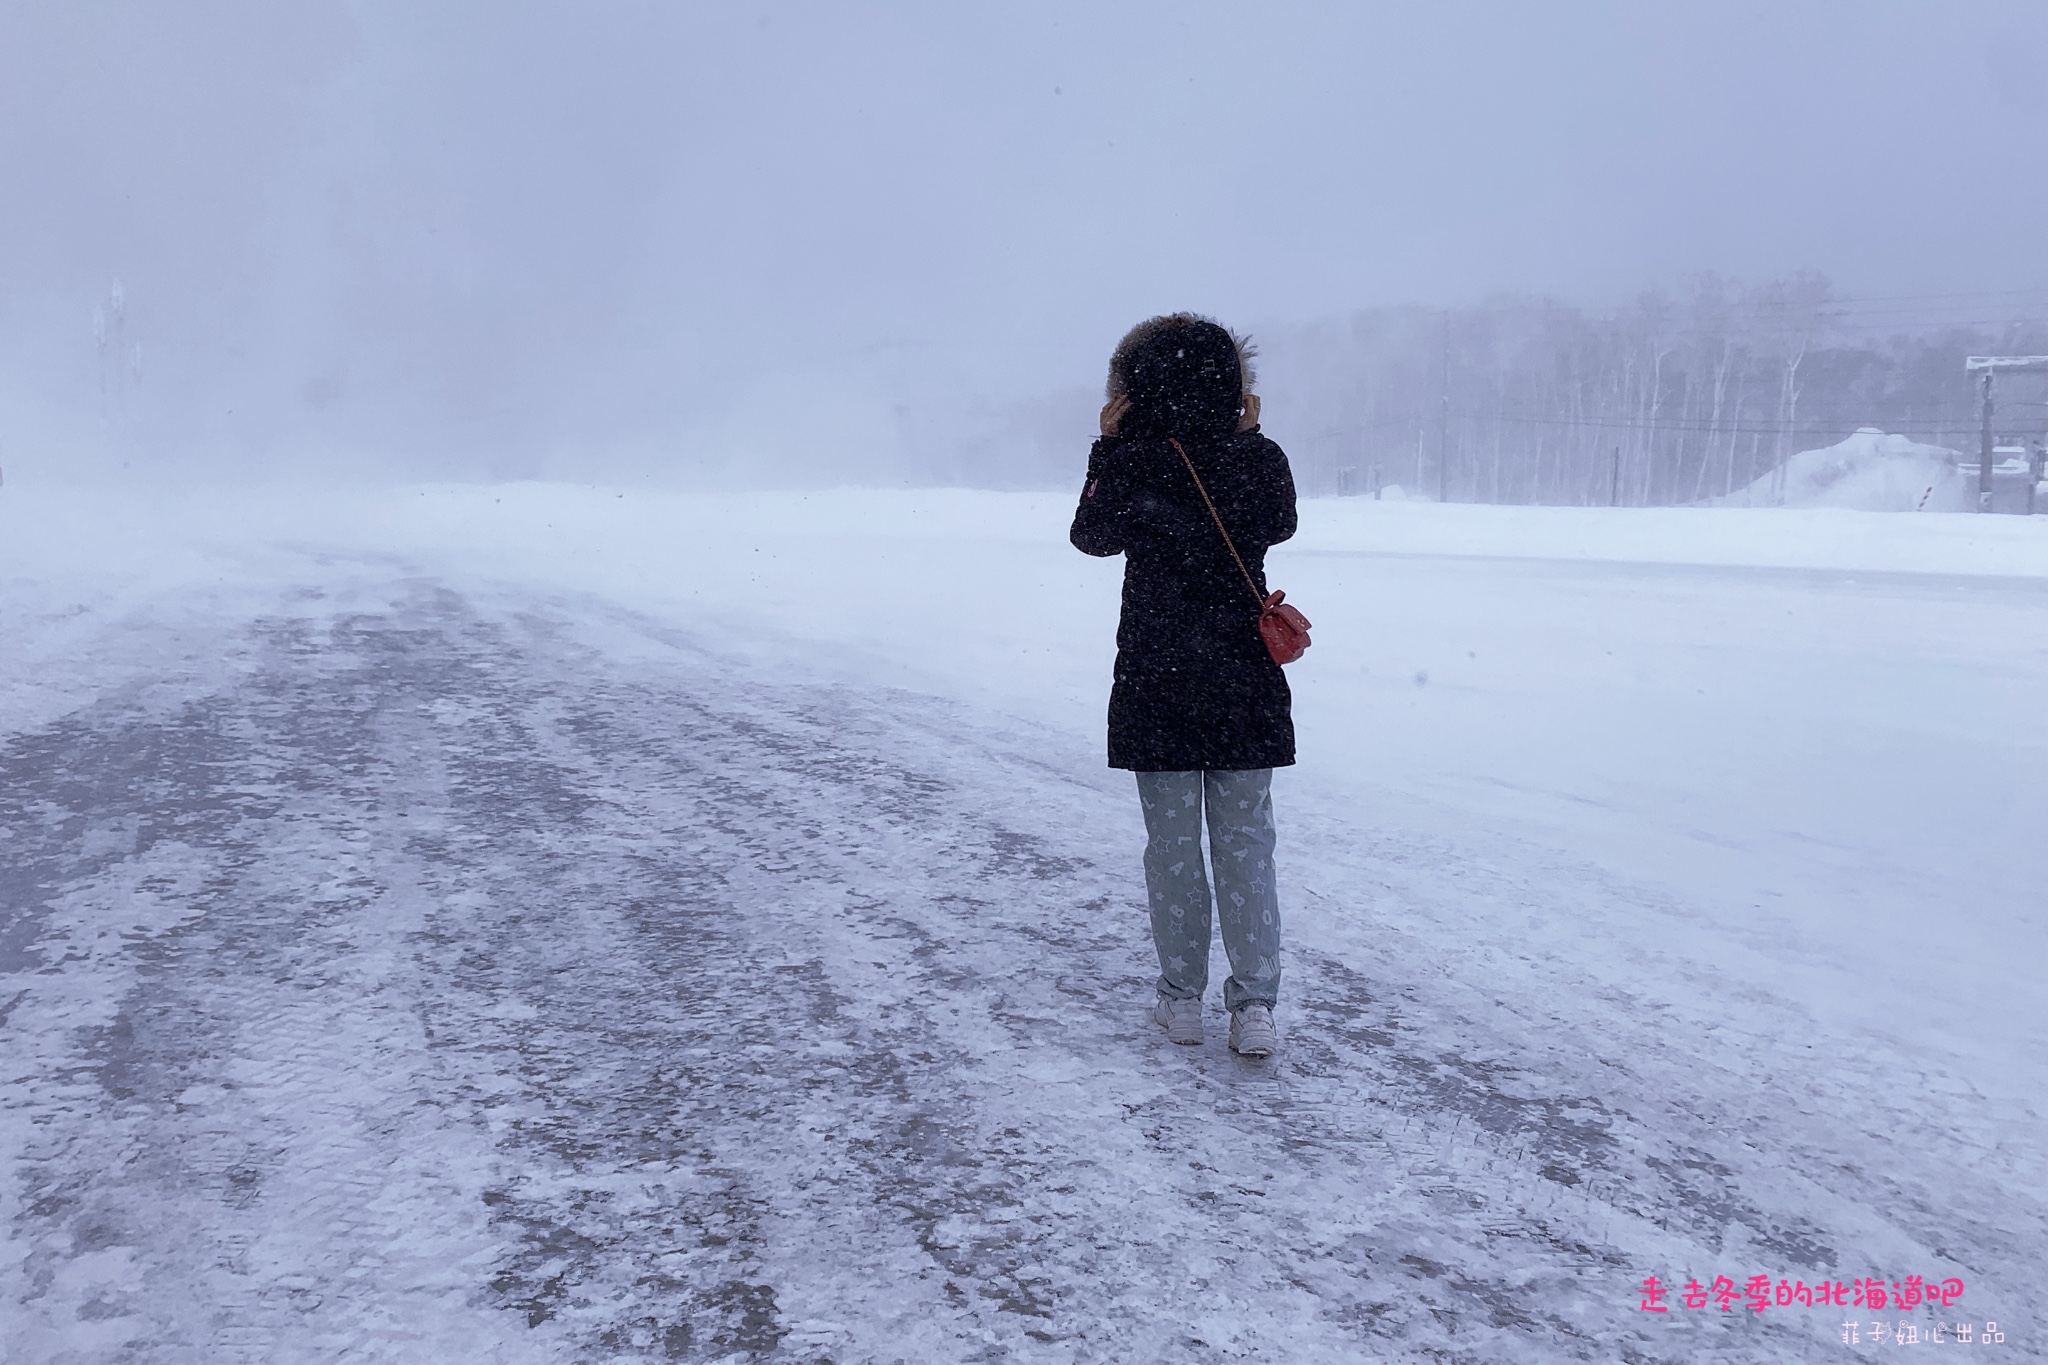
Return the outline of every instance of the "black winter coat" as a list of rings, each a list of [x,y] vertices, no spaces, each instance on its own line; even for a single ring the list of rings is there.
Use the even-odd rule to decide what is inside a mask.
[[[1072,544],[1091,556],[1126,555],[1118,651],[1108,717],[1108,766],[1139,771],[1240,770],[1292,765],[1295,761],[1290,688],[1257,634],[1265,549],[1292,537],[1297,525],[1296,494],[1285,454],[1255,429],[1214,439],[1185,439],[1184,446],[1258,587],[1256,598],[1234,562],[1181,458],[1163,437],[1104,437],[1096,443],[1071,533]]]

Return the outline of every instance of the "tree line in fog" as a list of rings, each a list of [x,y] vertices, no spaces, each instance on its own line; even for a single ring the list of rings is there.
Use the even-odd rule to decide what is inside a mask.
[[[1676,294],[1652,290],[1617,311],[1593,311],[1546,299],[1502,298],[1464,309],[1385,308],[1267,339],[1270,409],[1282,422],[1298,479],[1307,493],[1364,492],[1385,484],[1455,501],[1566,504],[1680,504],[1722,495],[1752,483],[1798,451],[1828,445],[1866,425],[1974,453],[1979,423],[1979,393],[1963,369],[1968,354],[2048,352],[2048,326],[2010,319],[2039,296],[1843,299],[1819,273],[1808,272],[1751,286],[1704,274]],[[2047,416],[2038,387],[2000,394],[1999,431],[2039,433]]]

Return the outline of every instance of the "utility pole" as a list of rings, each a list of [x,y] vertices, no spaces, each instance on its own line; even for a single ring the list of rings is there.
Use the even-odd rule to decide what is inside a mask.
[[[1449,452],[1448,439],[1449,405],[1448,382],[1450,358],[1450,311],[1444,310],[1442,326],[1442,356],[1439,425],[1439,503],[1448,502],[1448,482]]]
[[[1993,503],[1993,460],[1994,444],[1993,423],[1994,401],[1993,394],[1994,370],[1986,366],[1981,375],[1982,392],[1978,510],[1981,514],[1991,512]]]
[[[1618,444],[1613,448],[1611,481],[1610,486],[1610,507],[1618,506],[1618,492],[1621,452],[1621,448]]]

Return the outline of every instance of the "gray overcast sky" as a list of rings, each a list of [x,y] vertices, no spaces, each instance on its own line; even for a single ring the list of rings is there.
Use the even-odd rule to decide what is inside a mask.
[[[937,384],[995,399],[1097,383],[1109,346],[1139,316],[1189,306],[1253,327],[1304,321],[1378,303],[1462,303],[1505,288],[1604,304],[1698,269],[1755,277],[1815,266],[1850,294],[1919,294],[2048,286],[2048,5],[2035,0],[1724,3],[959,4],[95,3],[90,0],[0,0],[0,446],[59,455],[117,428],[134,451],[288,459],[381,451],[429,473],[480,447],[562,462],[583,451],[686,460],[772,427],[781,443],[827,441],[882,391]],[[111,379],[91,321],[116,278],[126,289],[122,344],[142,353]]]

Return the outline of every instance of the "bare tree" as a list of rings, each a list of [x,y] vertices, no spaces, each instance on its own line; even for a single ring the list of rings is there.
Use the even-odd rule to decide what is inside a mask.
[[[1846,329],[1843,305],[1824,276],[1807,272],[1750,288],[1706,274],[1689,280],[1677,297],[1653,289],[1615,311],[1588,311],[1549,298],[1501,297],[1451,313],[1418,307],[1371,310],[1342,325],[1267,336],[1269,384],[1298,384],[1269,404],[1277,423],[1285,412],[1302,469],[1318,472],[1344,464],[1409,471],[1400,480],[1433,492],[1440,474],[1453,497],[1605,505],[1620,449],[1621,501],[1635,505],[1725,497],[1770,475],[1764,494],[1774,500],[1788,458],[1872,424],[1930,440],[1973,427],[1972,397],[1961,377],[1964,354],[2003,349],[2048,349],[2048,326],[2011,337],[1967,329],[1878,339]]]

